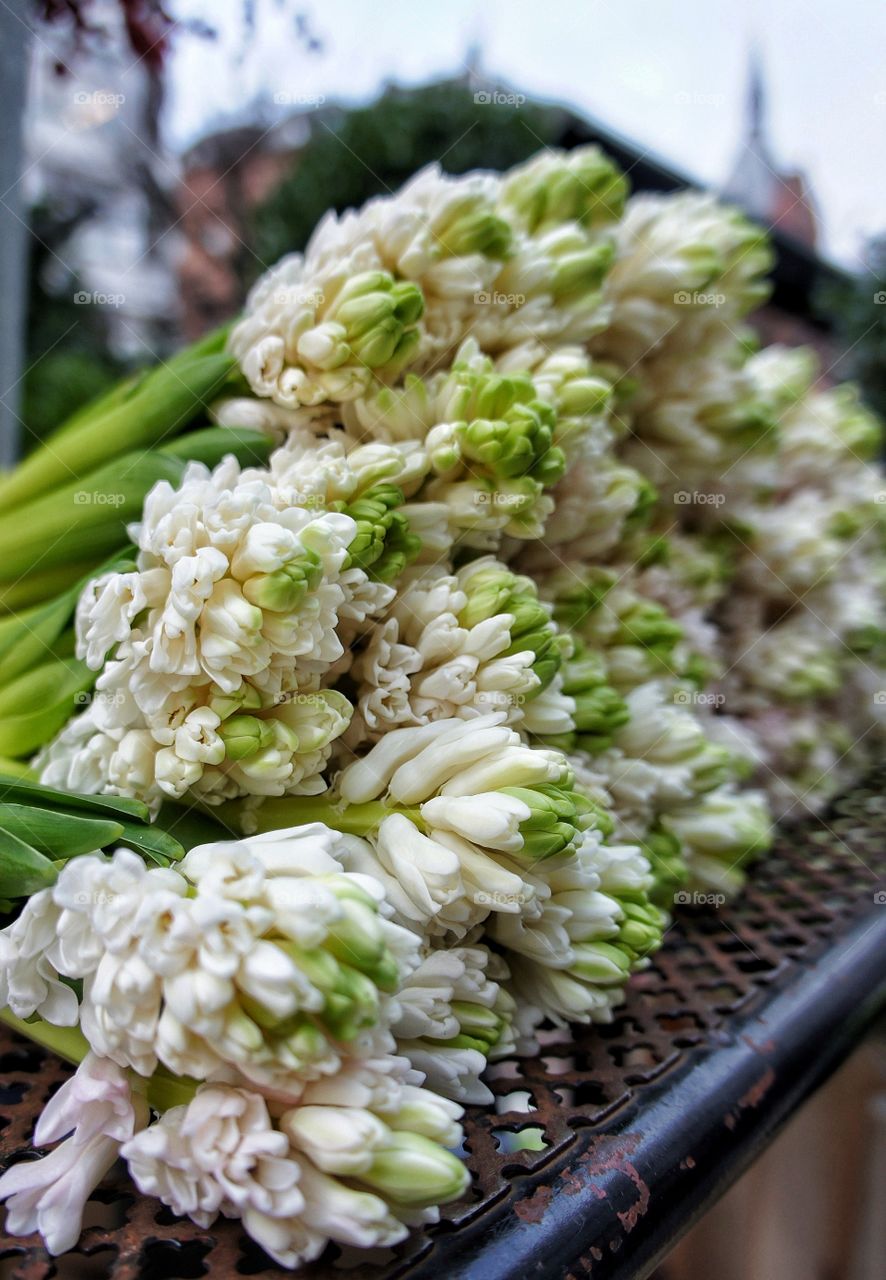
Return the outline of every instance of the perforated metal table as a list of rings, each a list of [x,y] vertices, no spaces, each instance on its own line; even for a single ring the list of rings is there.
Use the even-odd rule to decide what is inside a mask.
[[[456,1280],[500,1280],[517,1277],[645,1278],[680,1236],[764,1148],[780,1125],[847,1055],[886,1000],[886,773],[880,773],[837,804],[825,817],[781,835],[771,856],[753,870],[746,894],[733,906],[684,910],[672,926],[653,966],[634,980],[627,1003],[613,1024],[577,1034],[548,1031],[539,1057],[498,1062],[489,1073],[501,1114],[474,1108],[467,1117],[466,1144],[473,1180],[466,1200],[447,1208],[440,1224],[372,1257],[332,1250],[301,1274],[314,1280],[347,1274],[357,1280]],[[12,1280],[46,1280],[57,1275],[132,1280],[284,1274],[229,1221],[202,1230],[135,1194],[123,1174],[114,1174],[97,1192],[76,1254],[51,1260],[37,1241],[0,1236],[1,1274]],[[4,1161],[27,1150],[33,1122],[49,1092],[68,1072],[61,1063],[6,1031],[0,1033],[0,1154]],[[529,1129],[539,1150],[514,1150],[514,1134]]]

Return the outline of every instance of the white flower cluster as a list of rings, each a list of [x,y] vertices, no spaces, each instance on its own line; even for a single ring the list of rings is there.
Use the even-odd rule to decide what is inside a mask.
[[[120,848],[111,859],[89,855],[68,862],[54,886],[31,897],[12,927],[0,936],[0,996],[19,1018],[38,1014],[59,1025],[78,1023],[96,1054],[148,1076],[161,1064],[175,1074],[210,1080],[231,1071],[297,1093],[301,1082],[337,1072],[345,1056],[365,1056],[392,1049],[390,994],[418,961],[416,936],[383,916],[381,888],[367,877],[341,871],[336,834],[316,824],[242,843],[197,846],[176,869],[148,868],[137,854]],[[83,983],[80,1004],[64,978]]]
[[[527,746],[497,713],[470,719],[437,720],[420,727],[389,730],[366,754],[340,772],[324,820],[361,835],[342,845],[342,865],[381,882],[398,921],[430,939],[433,948],[407,981],[401,998],[402,1020],[394,1028],[401,1046],[440,1092],[468,1101],[487,1097],[478,1078],[484,1059],[510,1042],[510,1026],[518,1026],[524,1046],[541,1019],[602,1020],[623,999],[625,980],[658,947],[664,916],[648,899],[653,880],[649,862],[636,844],[609,846],[602,840],[613,824],[601,801],[577,790],[566,758],[556,749]],[[241,808],[240,821],[252,829],[269,830],[299,815],[309,816],[313,802],[284,798]],[[577,952],[568,940],[607,942],[600,953]],[[584,932],[585,917],[606,908],[599,933]],[[597,899],[592,893],[601,883],[617,900]],[[489,956],[489,942],[503,955]]]
[[[225,1085],[201,1085],[190,1102],[167,1110],[162,1118],[127,1141],[121,1150],[137,1187],[205,1227],[219,1215],[241,1219],[246,1230],[282,1267],[293,1268],[318,1257],[330,1241],[367,1248],[394,1244],[407,1236],[409,1227],[439,1219],[438,1205],[463,1193],[469,1177],[462,1163],[443,1148],[460,1142],[460,1108],[409,1082],[408,1064],[400,1058],[393,1065],[368,1062],[308,1088],[297,1106],[275,1105],[273,1116],[264,1097],[249,1090]]]
[[[626,197],[626,181],[596,148],[546,153],[502,176],[425,170],[399,192],[323,220],[307,247],[260,279],[227,343],[236,368],[212,414],[220,432],[260,431],[277,446],[263,467],[190,464],[180,484],[156,483],[132,528],[135,566],[95,573],[76,610],[76,654],[96,693],[53,741],[61,716],[45,731],[36,764],[43,786],[118,796],[119,844],[131,814],[182,817],[174,802],[211,813],[244,840],[197,844],[177,866],[147,867],[136,851],[31,860],[39,889],[0,937],[0,1001],[44,1036],[75,1026],[91,1052],[37,1137],[72,1136],[43,1160],[3,1176],[15,1230],[40,1229],[54,1250],[72,1243],[85,1195],[120,1149],[139,1188],[203,1225],[232,1216],[285,1267],[316,1258],[326,1243],[389,1246],[465,1189],[466,1173],[444,1146],[458,1143],[458,1104],[491,1102],[481,1075],[490,1057],[537,1047],[540,1023],[606,1022],[656,948],[685,887],[732,894],[771,837],[767,796],[781,813],[820,802],[862,765],[886,710],[882,476],[873,464],[879,430],[850,389],[818,389],[810,356],[777,349],[755,353],[743,317],[765,297],[769,253],[762,232],[706,194]]]
[[[322,774],[333,742],[345,729],[352,713],[349,701],[337,690],[321,688],[321,679],[346,652],[339,630],[364,621],[390,602],[394,591],[353,563],[352,548],[360,532],[359,521],[342,511],[326,511],[326,458],[318,458],[319,477],[303,474],[301,492],[286,449],[271,472],[242,471],[232,457],[210,472],[200,464],[191,464],[179,489],[162,482],[148,495],[141,523],[131,531],[140,553],[135,571],[109,573],[91,583],[77,610],[78,652],[99,674],[94,701],[45,754],[43,775],[51,784],[89,792],[109,785],[116,793],[155,800],[190,793],[212,803],[243,794],[312,793],[323,789]],[[354,489],[364,467],[360,458],[352,472],[341,457],[332,458]],[[391,461],[407,471],[409,464],[390,449]]]
[[[75,1243],[88,1195],[121,1152],[138,1186],[206,1226],[219,1214],[241,1218],[250,1234],[287,1267],[318,1255],[329,1240],[362,1245],[396,1242],[415,1223],[435,1220],[438,1204],[462,1193],[468,1173],[442,1146],[459,1144],[459,1107],[417,1086],[423,1077],[394,1052],[393,1025],[415,1029],[416,1000],[396,1001],[397,986],[420,964],[419,937],[390,921],[378,883],[340,868],[337,834],[316,825],[252,840],[194,847],[177,870],[147,869],[138,855],[119,849],[111,859],[81,855],[66,865],[55,886],[30,897],[14,925],[0,933],[0,999],[21,1019],[40,1015],[53,1025],[78,1025],[91,1053],[41,1116],[36,1137],[41,1145],[74,1133],[37,1165],[16,1166],[0,1179],[0,1195],[9,1196],[12,1229],[41,1231],[51,1251],[60,1252]],[[187,1104],[165,1108],[162,1120],[147,1126],[146,1092],[153,1102],[182,1088],[176,1079],[206,1081]],[[478,1008],[495,1003],[495,986],[462,977],[459,995],[474,991]],[[83,984],[79,1002],[69,980]]]
[[[548,607],[539,603],[533,580],[513,574],[501,563],[486,557],[472,561],[454,574],[439,566],[410,570],[402,577],[395,603],[370,634],[350,672],[357,685],[357,715],[345,740],[353,745],[362,737],[374,742],[391,729],[456,717],[471,718],[493,711],[504,711],[508,723],[521,725],[528,732],[555,734],[571,730],[574,702],[562,694],[558,674],[563,648]]]

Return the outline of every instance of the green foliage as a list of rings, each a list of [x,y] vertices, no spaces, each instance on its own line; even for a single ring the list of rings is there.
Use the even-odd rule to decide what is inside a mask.
[[[443,83],[412,90],[390,89],[370,106],[343,113],[337,121],[319,122],[290,174],[255,215],[255,244],[260,261],[272,263],[285,253],[303,249],[316,224],[329,207],[339,211],[362,204],[371,197],[398,189],[425,165],[438,160],[447,172],[458,174],[477,168],[503,170],[529,158],[544,146],[557,144],[564,128],[564,113],[557,108],[526,102],[518,107],[507,103],[475,102],[473,92],[464,85]]]
[[[24,379],[22,386],[22,453],[26,453],[80,407],[106,390],[123,375],[126,367],[109,353],[105,318],[99,307],[78,305],[74,299],[81,285],[72,272],[61,282],[51,277],[58,275],[63,243],[84,211],[80,210],[66,216],[46,206],[36,206],[30,213],[29,275]]]
[[[827,289],[820,300],[824,312],[833,319],[839,344],[846,354],[840,365],[839,374],[858,383],[863,398],[867,405],[882,418],[886,418],[886,233],[870,240],[866,254],[867,270],[844,284]]]

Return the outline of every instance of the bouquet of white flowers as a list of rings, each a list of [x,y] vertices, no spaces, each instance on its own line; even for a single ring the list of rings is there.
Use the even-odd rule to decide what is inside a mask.
[[[784,812],[822,800],[865,762],[883,706],[882,481],[873,464],[879,429],[849,389],[818,390],[805,353],[754,350],[741,318],[765,296],[770,255],[761,232],[708,196],[635,197],[600,151],[548,153],[506,175],[421,173],[401,191],[322,222],[307,248],[263,276],[235,325],[77,414],[0,485],[0,773],[0,891],[12,922],[0,933],[0,1017],[78,1066],[41,1115],[33,1141],[53,1150],[0,1176],[12,1232],[38,1231],[55,1254],[77,1241],[85,1199],[119,1155],[139,1189],[203,1226],[231,1216],[284,1267],[315,1258],[328,1243],[391,1245],[467,1189],[459,1150],[461,1105],[490,1102],[482,1072],[496,1054],[533,1050],[539,1025],[610,1021],[632,973],[648,964],[686,887],[733,894],[770,839],[769,798]]]

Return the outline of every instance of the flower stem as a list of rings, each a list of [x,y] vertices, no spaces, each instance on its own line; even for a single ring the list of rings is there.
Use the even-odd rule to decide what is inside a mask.
[[[18,1018],[6,1007],[0,1010],[0,1020],[15,1031],[54,1053],[66,1061],[75,1065],[79,1064],[90,1050],[90,1046],[78,1027],[60,1027],[39,1018],[29,1021]]]
[[[364,837],[376,832],[383,819],[395,813],[406,817],[424,831],[425,825],[418,808],[390,806],[378,801],[347,805],[340,801],[331,801],[310,797],[286,796],[267,798],[258,809],[244,812],[238,802],[225,809],[235,827],[243,828],[242,818],[248,816],[249,833],[263,833],[315,822],[321,823],[340,832]]]
[[[12,1029],[76,1067],[90,1051],[90,1045],[78,1027],[60,1027],[38,1018],[28,1021],[19,1018],[6,1007],[0,1010],[0,1020]],[[187,1104],[194,1096],[199,1082],[187,1077],[177,1077],[161,1066],[149,1079],[130,1072],[133,1088],[143,1093],[152,1109],[161,1113],[176,1105]]]

